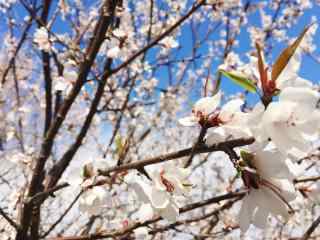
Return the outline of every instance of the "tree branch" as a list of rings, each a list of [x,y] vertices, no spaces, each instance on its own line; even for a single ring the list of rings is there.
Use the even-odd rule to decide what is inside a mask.
[[[301,240],[307,240],[315,230],[318,226],[320,223],[320,215],[311,225],[307,230],[303,236],[302,236]]]
[[[13,220],[4,212],[2,208],[0,208],[0,214],[11,226],[17,230],[18,230],[19,227],[17,223]]]
[[[80,65],[78,78],[77,79],[72,90],[59,109],[58,113],[47,132],[42,144],[39,157],[35,160],[35,166],[29,187],[28,188],[27,197],[32,197],[37,193],[44,177],[44,167],[47,160],[50,155],[54,140],[54,139],[60,128],[68,112],[79,93],[89,73],[95,58],[102,44],[105,39],[105,35],[112,22],[117,0],[105,1],[102,7],[99,19],[94,30],[92,39],[90,41],[83,61]],[[30,220],[32,213],[32,206],[26,204],[22,209],[20,216],[20,223],[22,227],[19,231],[16,237],[16,240],[23,240],[27,239],[27,232],[30,224]],[[105,11],[109,11],[108,15]]]
[[[145,166],[162,162],[176,159],[190,155],[192,151],[196,154],[212,152],[221,151],[226,151],[226,149],[230,149],[247,145],[254,143],[254,138],[242,138],[223,142],[217,143],[210,146],[203,145],[197,146],[193,149],[192,147],[181,150],[175,152],[162,155],[144,160],[126,164],[119,166],[112,167],[106,170],[99,170],[99,174],[106,176],[113,172],[117,172],[126,170],[131,169],[139,169]]]

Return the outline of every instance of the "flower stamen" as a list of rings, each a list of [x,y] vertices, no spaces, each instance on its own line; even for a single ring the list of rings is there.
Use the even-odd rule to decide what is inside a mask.
[[[174,192],[175,189],[174,184],[164,177],[164,173],[166,172],[162,171],[161,170],[160,177],[161,181],[166,188],[167,192],[171,193]]]

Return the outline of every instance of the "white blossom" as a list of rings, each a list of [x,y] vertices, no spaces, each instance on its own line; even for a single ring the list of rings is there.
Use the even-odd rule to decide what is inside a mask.
[[[131,185],[135,192],[138,197],[143,203],[139,211],[140,215],[140,219],[143,217],[150,218],[155,213],[170,221],[176,221],[179,214],[179,205],[176,200],[174,196],[184,195],[188,193],[190,189],[191,185],[186,179],[189,174],[188,170],[179,168],[174,166],[173,164],[169,163],[156,170],[151,174],[152,182],[151,182],[140,176],[135,173],[132,173],[127,176],[125,180],[127,182]],[[151,208],[153,209],[153,213],[151,212]]]
[[[176,48],[180,45],[178,43],[173,37],[169,36],[167,37],[166,37],[160,41],[160,44],[164,46],[164,47],[169,49]]]
[[[307,154],[311,147],[312,140],[316,140],[319,135],[319,127],[320,113],[316,106],[319,100],[319,93],[308,88],[301,88],[286,87],[280,94],[279,101],[270,103],[262,117],[262,124],[263,134],[265,134],[265,139],[270,138],[283,153],[287,153],[291,151],[298,150],[301,152],[302,156]]]
[[[92,188],[85,191],[81,196],[79,200],[79,207],[80,211],[85,212],[91,215],[96,215],[100,213],[109,201],[109,204],[111,200],[111,196],[108,193],[105,188],[100,186],[97,186]]]
[[[106,55],[108,56],[106,57],[113,58],[118,58],[120,54],[121,50],[118,46],[116,46],[108,50]]]
[[[148,237],[148,228],[146,227],[140,227],[134,230],[135,239],[136,239],[140,240],[139,239],[143,240],[146,239],[147,235]]]
[[[49,38],[49,34],[46,28],[45,27],[41,27],[36,30],[34,36],[34,42],[38,45],[39,49],[44,51],[49,52],[51,51],[51,44]]]
[[[206,120],[217,111],[221,100],[221,93],[220,90],[217,94],[212,97],[205,97],[198,100],[194,105],[192,109],[192,115],[179,119],[179,123],[184,126],[194,126],[205,120]]]
[[[250,225],[252,224],[260,228],[265,228],[267,225],[268,216],[281,216],[286,220],[290,215],[293,210],[289,203],[290,202],[295,199],[296,195],[294,186],[292,180],[294,176],[290,171],[286,163],[287,159],[280,152],[275,149],[266,149],[258,148],[255,152],[251,154],[245,159],[243,159],[245,163],[241,173],[244,182],[249,191],[243,200],[239,215],[239,222],[241,231],[246,232]]]

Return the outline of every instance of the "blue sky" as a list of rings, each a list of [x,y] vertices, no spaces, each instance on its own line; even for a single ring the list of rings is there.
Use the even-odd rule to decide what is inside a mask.
[[[303,56],[302,66],[300,72],[301,76],[311,80],[314,82],[319,82],[320,64],[315,61],[309,56]],[[302,31],[304,27],[311,23],[311,16],[320,16],[320,7],[315,4],[313,8],[305,11],[302,17],[300,17],[298,21],[288,32],[291,37],[295,37]],[[180,44],[182,47],[178,53],[181,57],[189,55],[192,44],[190,30],[187,23],[182,29],[179,39]],[[247,26],[241,27],[241,32],[237,40],[239,41],[239,45],[233,48],[234,51],[240,55],[241,59],[245,59],[245,54],[250,48],[249,36],[247,30]],[[242,89],[224,78],[222,82],[222,89],[227,93],[234,93]],[[65,21],[58,19],[54,25],[52,30],[62,33],[70,31],[70,26],[67,25]],[[161,87],[165,88],[167,84],[168,74],[167,69],[164,67],[159,70],[156,75],[159,79]],[[23,7],[16,4],[13,13],[18,22],[26,16],[26,12]],[[255,26],[261,26],[261,19],[258,11],[257,11],[249,16],[249,24]],[[286,47],[286,44],[277,42],[272,52],[272,62],[278,54]],[[219,61],[215,61],[212,66],[211,74],[215,74],[217,66],[221,63]],[[0,26],[0,37],[7,31],[7,27],[4,24]],[[206,30],[209,24],[216,24],[205,20],[202,26],[202,31]],[[148,59],[150,63],[154,61],[154,51],[150,51]],[[315,36],[315,42],[318,46],[320,44],[318,40],[320,36],[320,32],[318,30]],[[218,35],[219,31],[225,27],[222,23],[214,35],[214,36]],[[207,46],[206,45],[199,51],[205,54]],[[314,54],[320,57],[320,51],[317,49]],[[93,1],[83,1],[84,4],[92,4]],[[4,21],[4,16],[0,14],[0,21]],[[201,60],[197,61],[198,66],[201,66]],[[256,3],[261,1],[253,0],[252,3]],[[196,95],[200,93],[200,89],[196,91]],[[272,9],[266,12],[272,14]],[[57,4],[57,0],[54,2]]]

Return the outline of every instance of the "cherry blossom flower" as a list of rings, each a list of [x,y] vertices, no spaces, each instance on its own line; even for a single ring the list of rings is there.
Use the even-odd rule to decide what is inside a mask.
[[[135,192],[139,200],[143,203],[140,208],[139,213],[140,211],[140,219],[146,220],[155,214],[155,213],[170,221],[175,221],[179,214],[179,208],[172,196],[168,193],[160,190],[156,188],[149,182],[138,177],[131,185]]]
[[[242,154],[243,164],[241,167],[241,175],[244,182],[249,191],[243,200],[239,215],[239,222],[241,231],[245,233],[251,224],[252,224],[259,228],[265,228],[267,224],[267,220],[269,216],[281,216],[285,219],[288,218],[293,210],[289,203],[296,198],[295,189],[292,180],[294,176],[291,172],[286,163],[287,159],[280,152],[275,149],[263,149],[261,148],[256,150],[254,154]]]
[[[184,126],[195,126],[198,124],[203,125],[212,120],[215,120],[216,114],[214,114],[218,111],[218,107],[220,103],[221,99],[221,93],[220,90],[217,94],[212,97],[205,97],[198,100],[193,107],[192,111],[192,115],[179,119],[179,123]]]
[[[180,45],[178,43],[173,37],[169,36],[165,38],[160,41],[160,44],[164,46],[164,47],[169,49],[176,48]]]
[[[50,52],[51,48],[51,44],[49,39],[49,35],[47,29],[44,27],[42,27],[37,29],[34,35],[34,42],[38,45],[39,49],[48,52]]]
[[[127,33],[123,30],[118,28],[114,30],[113,29],[112,33],[115,37],[119,38],[123,38],[126,37]]]
[[[250,136],[250,132],[248,128],[245,127],[247,116],[247,114],[241,111],[241,107],[244,103],[242,99],[235,99],[231,100],[224,105],[220,109],[221,92],[218,92],[215,96],[211,97],[206,97],[202,98],[196,102],[192,110],[192,115],[190,116],[179,119],[179,123],[184,126],[194,126],[198,124],[204,127],[209,128],[206,140],[207,144],[211,144],[215,142],[219,139],[222,140],[231,137],[239,137]],[[215,129],[211,129],[212,127],[216,127]]]
[[[102,178],[98,175],[98,169],[103,170],[109,167],[109,164],[108,164],[106,159],[97,157],[99,158],[93,158],[87,161],[85,161],[85,163],[73,168],[72,169],[69,173],[67,179],[66,179],[69,184],[73,187],[78,187],[80,186],[84,188],[93,184],[97,181],[98,181]]]
[[[279,101],[270,103],[263,115],[262,120],[262,128],[264,129],[263,134],[265,134],[265,139],[270,138],[281,152],[285,153],[301,151],[302,156],[306,155],[310,149],[312,140],[316,140],[319,135],[319,128],[320,112],[316,107],[319,100],[319,93],[308,88],[302,88],[286,87],[281,93],[279,97]]]
[[[190,170],[189,169],[181,168],[177,167],[174,163],[168,162],[163,165],[160,171],[154,171],[151,175],[154,184],[157,189],[164,192],[168,192],[177,195],[183,195],[187,194],[190,190],[191,184],[187,179],[187,178],[190,174]]]
[[[119,57],[121,51],[119,47],[118,46],[114,46],[116,47],[111,48],[108,50],[106,56],[107,54],[107,57],[111,58],[115,58]]]
[[[248,125],[248,119],[249,115],[241,111],[241,106],[245,103],[240,99],[235,99],[226,103],[222,108],[218,116],[220,124],[216,128],[212,128],[208,129],[206,139],[206,144],[211,145],[219,141],[224,141],[233,138],[249,137],[253,136],[251,130]]]
[[[146,227],[142,227],[138,228],[133,231],[135,236],[135,239],[144,239],[142,240],[146,239],[147,235],[148,237],[148,228]]]
[[[55,91],[59,91],[63,92],[67,90],[65,89],[68,89],[69,85],[65,80],[64,77],[60,76],[61,77],[58,77],[54,80],[56,80],[54,83],[54,89]]]
[[[109,194],[104,187],[101,186],[97,186],[92,188],[85,191],[81,196],[79,200],[79,207],[80,211],[85,212],[91,215],[98,215],[110,200],[111,198]]]
[[[155,213],[170,221],[176,221],[179,214],[179,206],[174,196],[185,195],[190,189],[191,185],[186,179],[189,174],[188,170],[180,168],[174,166],[174,164],[168,163],[163,166],[159,169],[154,171],[151,175],[152,179],[152,183],[136,173],[132,173],[125,177],[125,181],[131,185],[139,199],[143,203],[139,211],[141,215],[140,218],[145,220],[150,218]]]

